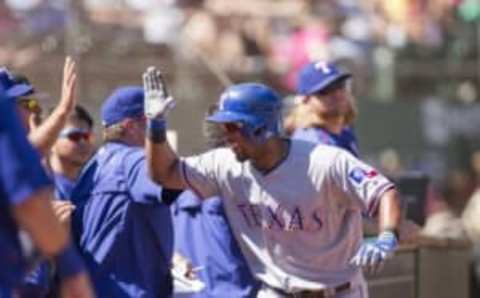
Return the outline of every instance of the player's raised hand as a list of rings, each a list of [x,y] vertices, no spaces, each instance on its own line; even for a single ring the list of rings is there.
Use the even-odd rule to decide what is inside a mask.
[[[396,249],[398,245],[398,241],[396,236],[393,232],[389,231],[384,231],[373,241],[368,241],[362,244],[355,256],[351,259],[350,263],[354,265],[359,266],[363,268],[368,272],[374,274],[380,271],[383,267],[385,261],[392,256]]]
[[[67,56],[65,62],[63,72],[62,90],[61,97],[60,101],[57,107],[61,111],[68,114],[73,110],[76,104],[76,86],[77,80],[76,65],[73,59],[69,56]]]
[[[145,110],[145,116],[149,119],[164,119],[168,111],[172,109],[175,105],[174,99],[168,94],[167,88],[161,72],[153,66],[149,66],[143,74],[143,83],[145,95],[145,102],[144,106]]]

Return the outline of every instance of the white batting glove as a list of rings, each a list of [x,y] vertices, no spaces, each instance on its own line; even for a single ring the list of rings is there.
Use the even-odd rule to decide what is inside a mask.
[[[144,104],[144,112],[147,119],[153,120],[155,119],[160,120],[164,119],[168,111],[174,108],[175,104],[173,97],[169,96],[166,85],[164,81],[161,73],[158,69],[153,66],[149,66],[143,74],[143,82],[145,95]]]
[[[391,231],[384,231],[373,241],[368,241],[362,244],[355,256],[351,259],[350,263],[356,266],[359,266],[363,268],[368,272],[373,274],[377,273],[382,269],[384,264],[387,259],[392,257],[398,245],[398,241],[396,235]]]

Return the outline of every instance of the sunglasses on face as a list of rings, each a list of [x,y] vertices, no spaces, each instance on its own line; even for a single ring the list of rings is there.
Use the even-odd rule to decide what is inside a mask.
[[[346,89],[347,84],[346,80],[340,80],[329,85],[325,88],[320,91],[317,92],[313,95],[321,96],[325,96],[335,92],[336,91],[342,89]]]
[[[34,98],[21,98],[18,100],[18,104],[23,108],[33,113],[39,113],[41,112],[41,108],[38,100]]]
[[[221,126],[224,132],[229,133],[235,133],[241,131],[243,127],[243,124],[239,122],[230,122],[226,123],[222,123]]]
[[[59,135],[60,138],[66,138],[73,142],[79,142],[83,140],[83,141],[87,142],[90,140],[91,136],[91,132],[86,130],[80,129],[64,129]]]

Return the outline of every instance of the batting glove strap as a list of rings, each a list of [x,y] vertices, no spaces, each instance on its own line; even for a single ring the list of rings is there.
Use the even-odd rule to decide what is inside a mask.
[[[146,132],[146,136],[154,143],[161,143],[165,141],[166,139],[166,126],[167,128],[166,121],[163,119],[148,119],[147,121]]]
[[[396,234],[392,231],[383,231],[378,237],[376,241],[376,244],[379,248],[388,253],[393,253],[396,248],[398,245],[398,240]]]
[[[84,265],[74,246],[70,243],[67,247],[60,252],[55,258],[55,262],[57,266],[57,270],[58,276],[62,279],[68,278],[76,275],[84,271],[85,269]]]

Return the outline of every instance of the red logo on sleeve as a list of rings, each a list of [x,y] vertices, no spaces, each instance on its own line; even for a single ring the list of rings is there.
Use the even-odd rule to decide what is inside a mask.
[[[358,184],[362,183],[364,179],[364,178],[369,179],[371,179],[377,176],[378,174],[379,173],[375,170],[371,169],[372,170],[367,170],[357,167],[358,168],[354,168],[349,174],[349,178]]]

